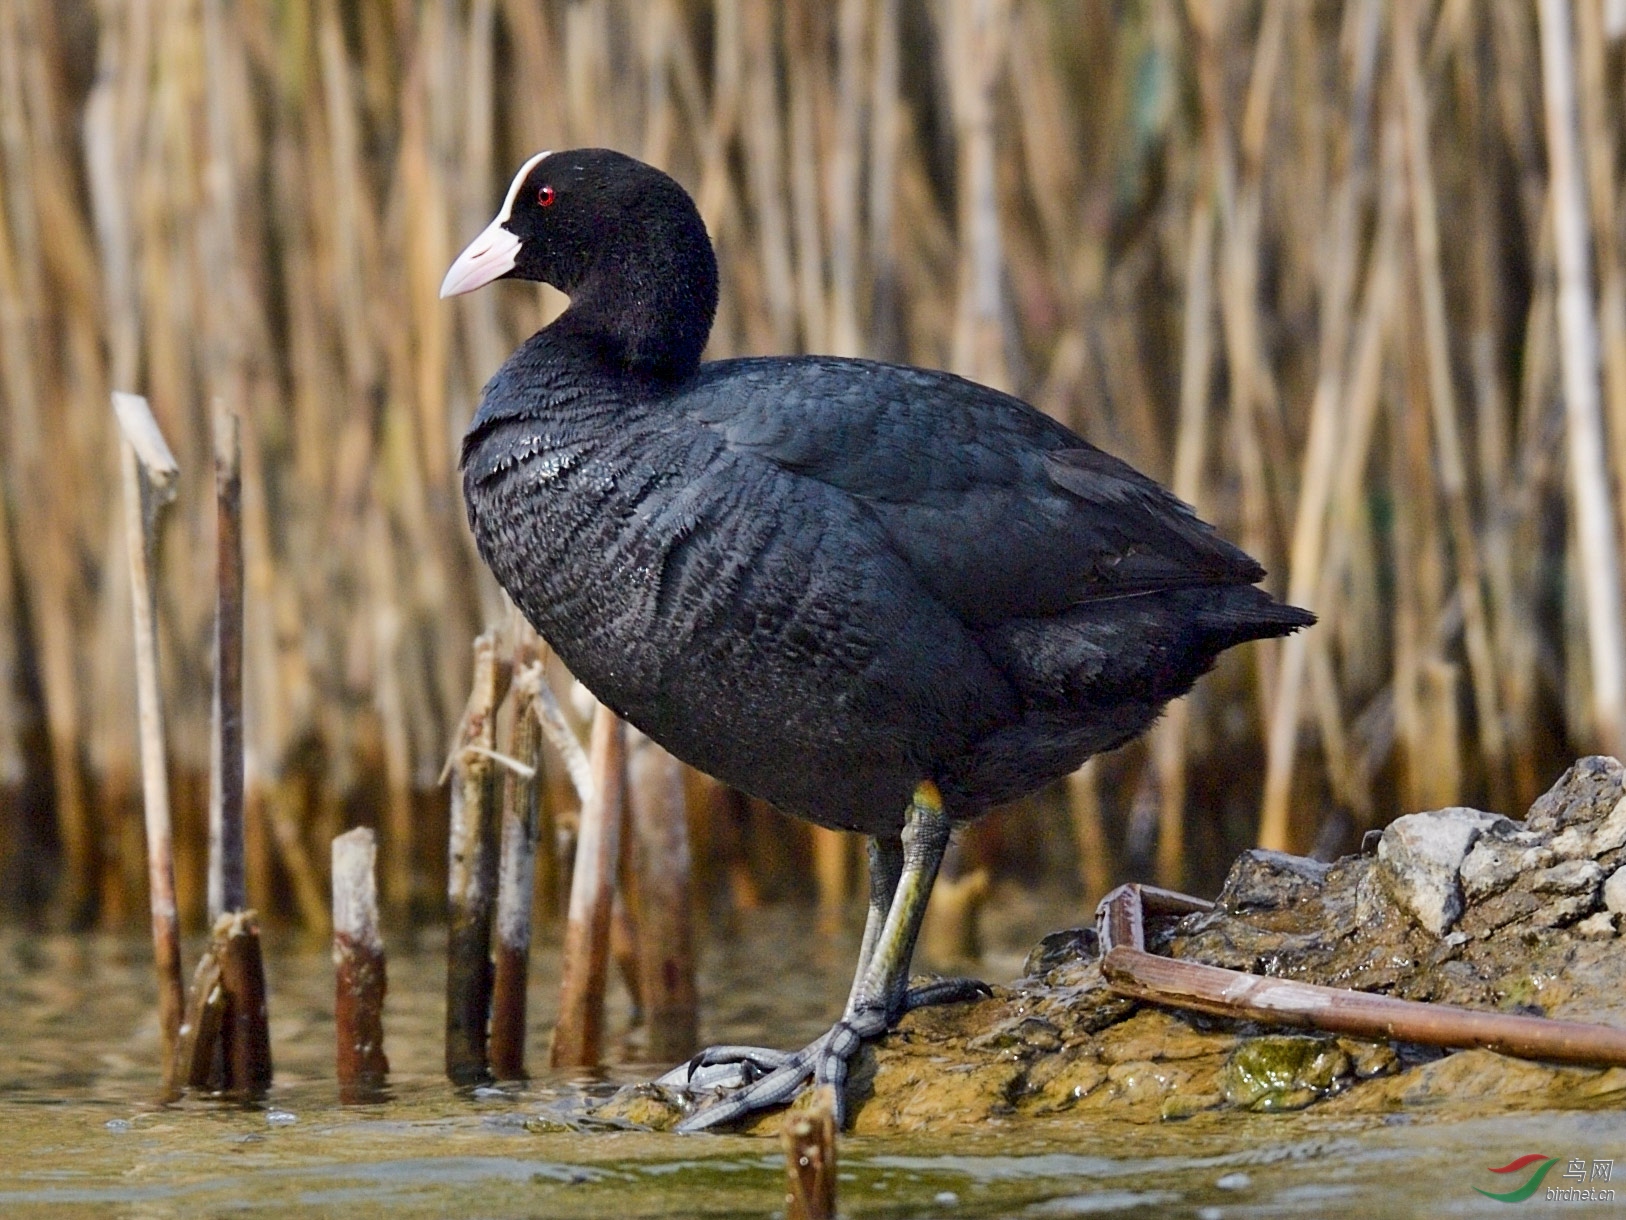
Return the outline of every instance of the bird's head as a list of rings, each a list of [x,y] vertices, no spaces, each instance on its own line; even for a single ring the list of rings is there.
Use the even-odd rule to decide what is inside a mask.
[[[495,217],[452,263],[439,290],[442,298],[466,293],[503,277],[547,282],[571,297],[571,325],[611,342],[627,364],[680,375],[697,363],[717,305],[717,267],[705,226],[690,196],[668,174],[607,148],[538,153],[523,164],[513,179]]]

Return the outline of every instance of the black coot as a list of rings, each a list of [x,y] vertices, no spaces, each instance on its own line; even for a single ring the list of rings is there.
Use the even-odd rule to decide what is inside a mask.
[[[817,355],[700,362],[717,301],[717,262],[692,199],[667,175],[612,150],[541,153],[520,168],[495,219],[453,263],[440,292],[444,298],[507,276],[549,282],[570,296],[569,309],[520,347],[492,378],[462,444],[467,515],[482,557],[529,620],[596,697],[684,761],[802,818],[870,835],[872,896],[859,967],[844,1018],[800,1053],[717,1047],[671,1077],[716,1091],[683,1124],[705,1128],[788,1098],[811,1076],[841,1088],[852,1052],[912,1007],[976,994],[959,981],[909,990],[907,966],[950,828],[1051,781],[1145,730],[1229,646],[1310,625],[1314,617],[1255,588],[1264,571],[1161,487],[1020,400],[943,372]]]

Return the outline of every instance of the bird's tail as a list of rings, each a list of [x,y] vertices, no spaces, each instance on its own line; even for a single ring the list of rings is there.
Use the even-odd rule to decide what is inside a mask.
[[[1278,601],[1265,591],[1255,586],[1228,586],[1222,590],[1204,590],[1197,598],[1195,621],[1207,645],[1217,652],[1248,641],[1283,636],[1316,623],[1316,616],[1307,610]]]

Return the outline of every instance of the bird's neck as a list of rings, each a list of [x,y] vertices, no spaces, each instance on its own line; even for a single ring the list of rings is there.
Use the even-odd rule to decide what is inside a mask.
[[[717,269],[711,246],[703,231],[698,234],[677,232],[644,240],[636,251],[604,253],[579,283],[568,289],[571,305],[548,329],[555,341],[603,362],[606,373],[673,383],[690,377],[698,367],[717,306]]]

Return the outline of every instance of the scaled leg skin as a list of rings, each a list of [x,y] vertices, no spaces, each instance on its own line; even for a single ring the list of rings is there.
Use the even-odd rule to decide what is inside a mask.
[[[812,1054],[824,1041],[828,1033],[802,1051],[794,1052],[742,1045],[721,1045],[708,1048],[656,1079],[659,1085],[699,1092],[723,1092],[742,1088],[776,1070],[806,1065],[802,1080],[811,1075]],[[901,836],[883,836],[868,838],[869,876],[868,906],[859,959],[844,1016],[850,1016],[875,946],[880,936],[903,868],[904,851]]]
[[[949,839],[950,823],[935,785],[928,781],[916,788],[900,839],[876,839],[871,844],[871,897],[860,961],[845,1013],[827,1033],[806,1048],[776,1063],[777,1054],[751,1060],[753,1067],[770,1069],[756,1079],[741,1071],[734,1088],[687,1116],[676,1129],[696,1132],[736,1121],[758,1110],[774,1107],[790,1100],[810,1078],[835,1090],[837,1127],[843,1126],[846,1114],[844,1090],[850,1062],[864,1041],[885,1033],[905,1012],[928,1003],[951,1002],[986,994],[986,989],[965,979],[908,990],[908,970],[930,892]],[[680,1083],[669,1073],[661,1083]]]

